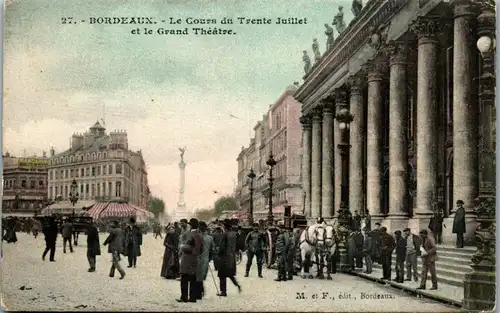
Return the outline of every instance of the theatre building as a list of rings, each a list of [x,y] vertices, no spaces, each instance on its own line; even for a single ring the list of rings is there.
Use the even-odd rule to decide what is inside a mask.
[[[495,174],[489,158],[494,158],[495,136],[495,116],[494,89],[490,79],[494,71],[492,53],[487,51],[488,40],[483,38],[486,31],[491,29],[491,19],[481,6],[469,4],[465,1],[400,0],[396,1],[369,1],[360,13],[336,39],[332,46],[304,77],[304,81],[294,96],[302,105],[303,148],[302,187],[305,193],[305,209],[307,217],[335,218],[342,200],[349,206],[351,212],[368,210],[372,217],[372,224],[379,221],[391,232],[409,227],[415,231],[426,228],[434,211],[442,204],[445,217],[443,235],[444,242],[453,243],[455,236],[451,234],[456,200],[464,200],[466,212],[467,239],[471,240],[476,224],[474,211],[479,193],[488,193],[494,196]],[[338,114],[344,108],[353,118],[349,124],[339,122]],[[344,138],[348,146],[346,160],[343,167],[341,151],[338,146]],[[344,198],[341,193],[343,173],[345,189]]]

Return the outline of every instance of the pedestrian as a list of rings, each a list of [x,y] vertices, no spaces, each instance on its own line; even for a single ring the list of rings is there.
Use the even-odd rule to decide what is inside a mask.
[[[278,277],[274,281],[287,281],[287,276],[286,272],[287,268],[287,264],[286,264],[289,246],[290,240],[285,228],[283,221],[279,221],[278,226],[279,232],[276,240],[275,249],[276,260],[278,273]]]
[[[442,244],[442,240],[443,220],[443,206],[444,206],[442,202],[439,202],[436,210],[430,220],[428,228],[432,231],[433,234],[437,244]]]
[[[197,269],[196,273],[197,289],[198,293],[196,299],[200,300],[204,297],[205,293],[204,282],[207,277],[209,267],[209,263],[213,258],[215,251],[215,246],[214,242],[213,237],[207,233],[208,228],[207,224],[202,220],[199,224],[199,229],[203,239],[203,248],[201,253],[199,257]]]
[[[374,252],[374,247],[372,239],[372,234],[368,229],[366,225],[364,231],[363,250],[363,254],[365,262],[366,268],[365,272],[363,273],[369,274],[373,273],[372,272],[372,256]]]
[[[371,216],[369,212],[370,211],[366,209],[365,211],[365,215],[364,217],[365,221],[365,225],[366,229],[365,231],[371,231]]]
[[[437,290],[438,288],[436,271],[436,267],[435,263],[437,259],[437,249],[434,238],[431,236],[429,236],[427,230],[421,230],[420,235],[422,239],[422,246],[423,250],[421,254],[422,262],[422,271],[420,287],[416,288],[418,289],[425,290],[428,272],[430,271],[432,285],[431,290]]]
[[[396,254],[396,267],[395,265],[396,276],[395,281],[399,283],[403,283],[404,281],[404,273],[406,254],[406,242],[405,238],[402,237],[402,233],[399,229],[394,232],[396,247],[395,246]]]
[[[96,269],[96,256],[101,255],[99,237],[99,233],[94,221],[91,221],[88,226],[87,233],[87,257],[90,267],[87,272],[94,272]]]
[[[262,232],[259,231],[259,226],[257,223],[253,223],[253,228],[251,232],[249,232],[245,239],[245,244],[247,255],[247,259],[245,277],[248,277],[254,257],[256,258],[257,267],[258,273],[258,277],[262,278],[262,270],[263,258],[264,250],[266,245],[265,238]]]
[[[456,202],[457,207],[454,218],[453,223],[453,227],[452,232],[456,234],[456,247],[459,248],[463,248],[464,246],[464,234],[466,231],[465,214],[464,203],[461,199]]]
[[[63,223],[61,227],[61,232],[63,240],[63,253],[66,253],[66,244],[69,243],[70,252],[73,253],[72,240],[71,242],[73,231],[73,224],[66,218],[64,218]]]
[[[287,226],[286,231],[287,235],[289,239],[289,246],[287,251],[286,262],[286,266],[287,280],[293,280],[293,276],[298,274],[297,273],[294,266],[295,254],[298,247],[299,238],[295,235],[292,228]]]
[[[222,236],[223,232],[221,227],[219,226],[217,226],[214,231],[211,235],[213,237],[214,241],[215,249],[215,253],[213,261],[215,270],[218,270],[218,265],[220,264],[219,259],[219,253],[220,247],[222,240]]]
[[[17,241],[16,229],[17,225],[17,221],[15,217],[14,218],[8,217],[6,220],[5,235],[4,233],[3,239],[8,243],[16,243]]]
[[[241,286],[237,281],[235,277],[236,275],[236,253],[238,248],[237,245],[237,237],[236,232],[232,228],[232,223],[227,219],[224,223],[224,225],[226,232],[221,234],[218,256],[218,274],[220,286],[220,292],[218,296],[227,297],[227,278],[229,278],[238,289],[240,293],[242,289]]]
[[[411,233],[410,228],[406,228],[403,232],[406,239],[406,268],[407,270],[406,281],[411,281],[412,275],[413,273],[413,278],[415,282],[418,282],[417,263],[418,256],[422,255],[420,249],[421,245],[421,240],[419,236]]]
[[[196,278],[199,257],[203,249],[203,238],[198,229],[199,223],[197,219],[193,218],[189,222],[191,229],[190,231],[185,233],[185,242],[180,245],[181,252],[180,265],[180,270],[181,278],[180,282],[181,292],[181,297],[175,301],[182,303],[189,302],[196,302],[199,292],[197,288],[198,286]]]
[[[48,222],[42,229],[45,239],[46,247],[42,255],[42,259],[45,260],[46,255],[50,252],[49,257],[50,262],[55,262],[55,257],[56,243],[58,232],[58,227],[56,222],[54,218],[49,216],[48,221]]]
[[[354,212],[353,220],[352,218],[353,224],[353,230],[355,231],[359,231],[361,230],[361,226],[362,218],[358,211],[356,209]]]
[[[381,264],[380,259],[380,236],[381,234],[380,229],[381,225],[378,221],[377,223],[376,221],[374,229],[371,232],[372,241],[374,249],[374,253],[372,257],[372,261]]]
[[[355,262],[356,268],[363,268],[363,251],[364,237],[361,231],[360,232],[361,229],[355,231],[354,235],[355,249]]]
[[[380,279],[389,280],[391,279],[392,253],[395,247],[395,241],[394,237],[387,233],[386,227],[380,227],[380,246],[379,250],[380,256],[380,260],[383,270],[383,277]]]
[[[125,240],[126,248],[125,252],[127,256],[128,260],[128,268],[132,267],[136,268],[137,262],[137,257],[141,256],[142,233],[139,227],[137,226],[135,218],[131,217],[129,221],[129,224],[126,229],[125,236]]]
[[[170,279],[175,279],[179,277],[179,250],[178,252],[179,244],[179,236],[174,226],[167,226],[166,236],[164,242],[165,249],[161,271],[161,276]]]
[[[112,257],[112,264],[110,270],[109,277],[114,277],[116,269],[120,274],[120,279],[124,278],[126,273],[122,268],[119,262],[121,259],[120,254],[124,252],[125,235],[123,230],[119,225],[118,221],[114,220],[111,224],[111,229],[110,227],[109,235],[106,239],[103,245],[108,245],[108,253],[110,253]]]
[[[356,233],[352,232],[348,235],[346,244],[347,246],[348,268],[349,271],[354,271],[355,269],[356,246],[355,238],[355,234]]]

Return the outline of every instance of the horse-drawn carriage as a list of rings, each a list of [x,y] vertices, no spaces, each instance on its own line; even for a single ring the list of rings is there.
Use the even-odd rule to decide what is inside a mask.
[[[34,218],[41,222],[42,228],[47,225],[49,218],[55,218],[56,222],[60,228],[62,225],[64,217],[73,225],[73,235],[72,233],[73,241],[73,245],[77,246],[78,242],[79,234],[82,233],[87,233],[88,227],[92,220],[92,217],[76,215],[73,214],[69,215],[54,214],[50,216],[38,216]]]

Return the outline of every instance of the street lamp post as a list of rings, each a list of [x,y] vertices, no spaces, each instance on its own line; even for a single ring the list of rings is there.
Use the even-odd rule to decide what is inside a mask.
[[[350,146],[348,142],[348,132],[350,125],[354,118],[354,116],[344,107],[339,110],[336,116],[341,134],[341,142],[337,145],[341,153],[342,175],[341,182],[341,201],[339,210],[338,221],[339,226],[338,230],[340,242],[339,246],[340,262],[340,271],[349,271],[350,269],[347,252],[347,238],[352,227],[352,216],[349,209],[348,200],[348,185],[349,175],[348,171],[349,167],[349,158],[348,160]]]
[[[69,199],[73,206],[73,216],[75,213],[75,209],[74,207],[76,203],[77,203],[79,199],[78,186],[76,180],[73,180],[70,187]]]
[[[493,1],[478,1],[482,5],[481,12],[477,18],[478,24],[478,36],[477,47],[482,57],[482,74],[479,78],[480,88],[479,100],[480,104],[480,114],[481,136],[479,156],[479,195],[476,200],[477,226],[475,233],[475,239],[478,248],[471,260],[472,272],[465,275],[463,308],[467,311],[489,311],[494,309],[496,294],[496,259],[495,255],[496,235],[495,211],[496,165],[495,141],[496,135],[495,128],[495,83],[496,83],[494,62],[495,54],[495,5]]]
[[[268,225],[271,226],[274,222],[274,218],[272,209],[273,207],[273,183],[274,179],[273,174],[273,168],[277,163],[275,160],[271,151],[269,155],[269,157],[266,163],[269,167],[269,205],[267,221],[268,219]]]
[[[256,175],[254,172],[253,168],[252,168],[247,176],[250,180],[250,199],[248,216],[248,220],[250,225],[253,225],[254,220],[253,219],[253,199],[254,187],[253,185]]]

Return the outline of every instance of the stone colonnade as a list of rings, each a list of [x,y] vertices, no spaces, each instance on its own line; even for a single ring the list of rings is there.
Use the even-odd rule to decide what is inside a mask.
[[[426,221],[414,226],[421,228],[432,214],[433,202],[438,180],[438,138],[436,130],[438,119],[438,41],[435,35],[442,30],[443,22],[435,17],[420,17],[409,27],[418,39],[411,47],[406,43],[392,41],[384,45],[372,60],[368,61],[358,73],[348,78],[341,90],[349,91],[349,108],[355,119],[350,126],[349,185],[349,205],[351,212],[367,209],[373,217],[372,221],[387,216],[391,228],[407,227],[408,175],[407,116],[407,70],[409,50],[418,48],[417,65],[417,119],[416,136],[417,184],[415,218]],[[320,101],[311,112],[302,116],[303,131],[303,155],[302,178],[305,195],[305,212],[308,217],[333,217],[339,208],[341,192],[340,184],[341,172],[340,152],[338,147],[340,132],[332,112],[341,105],[337,91]],[[478,183],[477,166],[477,126],[476,111],[470,106],[472,93],[471,76],[473,72],[469,61],[474,40],[467,22],[471,15],[464,7],[455,7],[455,14],[453,84],[454,88],[453,101],[454,199],[462,199],[470,209],[477,194]],[[385,214],[381,212],[383,153],[382,140],[385,126],[389,128],[389,212]],[[382,84],[387,75],[387,68],[389,73],[389,125],[383,125],[383,100]],[[366,188],[362,180],[366,170]],[[367,88],[367,99],[363,98]],[[366,194],[366,206],[363,202]]]

